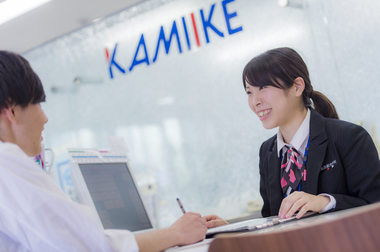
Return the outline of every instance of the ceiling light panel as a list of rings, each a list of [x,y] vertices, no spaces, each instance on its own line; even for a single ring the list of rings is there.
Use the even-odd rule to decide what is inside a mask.
[[[4,1],[0,0],[0,25],[15,18],[24,14],[46,3],[52,1],[50,0],[8,0]]]

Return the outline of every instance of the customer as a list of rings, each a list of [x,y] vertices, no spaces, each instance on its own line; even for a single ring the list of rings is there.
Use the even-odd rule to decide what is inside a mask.
[[[45,94],[40,79],[34,72],[27,61],[22,56],[6,51],[0,51],[0,217],[0,251],[66,251],[160,251],[176,245],[184,245],[204,240],[206,231],[205,222],[199,214],[189,213],[184,215],[170,227],[146,233],[134,235],[126,230],[104,230],[98,227],[95,217],[90,209],[74,202],[62,192],[46,174],[28,157],[38,155],[41,151],[41,133],[48,120],[41,107],[40,103],[45,101]]]

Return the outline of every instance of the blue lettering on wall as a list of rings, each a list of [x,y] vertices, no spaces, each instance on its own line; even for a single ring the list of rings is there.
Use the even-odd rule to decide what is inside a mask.
[[[145,62],[148,66],[150,64],[145,42],[144,37],[144,35],[142,34],[138,45],[136,50],[135,54],[131,67],[130,66],[129,71],[132,71],[133,67],[137,65]],[[140,49],[140,46],[143,46],[144,51],[145,55],[146,56],[142,59],[141,60],[137,60],[137,56]]]
[[[236,0],[223,0],[222,3],[224,14],[227,26],[228,31],[230,35],[238,32],[242,31],[242,26],[238,27],[239,28],[232,29],[230,23],[230,19],[237,16],[237,14],[236,12],[230,13],[227,12],[227,4],[228,4],[235,1]]]
[[[111,60],[109,64],[109,69],[111,80],[113,77],[112,66],[114,65],[124,74],[125,74],[125,70],[121,67],[120,66],[115,60],[115,58],[117,47],[118,44],[116,44],[113,52]]]
[[[164,30],[162,25],[160,31],[160,32],[157,44],[157,46],[155,54],[153,61],[154,63],[157,59],[159,48],[162,40],[164,43],[165,49],[167,55],[169,52],[170,46],[173,35],[177,36],[176,37],[179,49],[179,52],[182,53],[182,51],[178,33],[176,23],[174,20],[170,35],[169,40],[166,40]]]
[[[184,29],[185,34],[188,47],[188,50],[191,50],[191,47],[188,33],[186,24],[185,17],[182,17],[182,21]]]
[[[173,22],[169,38],[167,40],[166,38],[163,25],[161,26],[157,42],[156,50],[154,55],[153,62],[157,61],[158,54],[161,42],[165,43],[164,44],[166,54],[169,54],[170,49],[173,36],[175,36],[178,45],[179,53],[182,53],[181,43],[176,23],[174,20]],[[134,55],[129,71],[131,72],[136,66],[144,63],[148,66],[151,65],[144,36],[142,33]],[[212,20],[216,4],[212,4],[207,19],[205,16],[204,10],[200,8],[200,14],[206,42],[210,43],[209,34],[210,29],[221,37],[225,37],[223,32],[216,27]],[[182,31],[185,36],[188,50],[192,49],[190,37],[195,37],[197,47],[201,46],[200,40],[198,35],[197,22],[194,16],[194,13],[190,13],[191,18],[190,27],[192,26],[192,29],[188,29],[185,17],[182,17],[182,25],[183,29]],[[231,20],[239,15],[235,12],[231,11],[229,4],[236,1],[234,0],[223,0],[221,3],[228,33],[230,35],[234,34],[243,30],[242,26],[237,26],[231,27]],[[125,74],[126,72],[115,60],[118,44],[116,44],[111,58],[107,47],[105,48],[107,61],[109,65],[109,70],[110,78],[113,79],[114,75],[113,71],[115,66],[121,73]]]
[[[224,34],[217,29],[214,25],[212,25],[211,21],[215,5],[214,3],[211,7],[211,8],[208,19],[206,20],[205,20],[203,12],[203,9],[200,10],[203,26],[206,39],[206,42],[209,43],[209,38],[207,28],[211,28],[215,33],[221,37],[224,37]]]

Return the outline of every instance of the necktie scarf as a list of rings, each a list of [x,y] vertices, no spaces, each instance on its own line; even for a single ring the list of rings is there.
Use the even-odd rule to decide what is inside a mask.
[[[303,165],[303,161],[301,156],[295,148],[293,147],[288,148],[287,146],[284,146],[282,150],[283,156],[281,164],[281,185],[284,196],[290,186],[294,191],[295,191],[299,185],[302,179],[303,175],[303,171],[305,170],[305,166]]]

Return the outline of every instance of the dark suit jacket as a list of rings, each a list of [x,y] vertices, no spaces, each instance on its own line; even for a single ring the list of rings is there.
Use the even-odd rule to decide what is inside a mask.
[[[313,109],[311,109],[310,128],[310,139],[308,157],[306,164],[307,177],[306,181],[302,181],[301,190],[314,195],[325,193],[332,195],[336,200],[336,208],[330,211],[335,211],[359,206],[378,201],[380,201],[380,163],[377,150],[369,134],[360,126],[340,120],[325,118]],[[280,159],[277,154],[277,134],[263,143],[260,149],[260,192],[264,202],[262,213],[263,217],[277,215],[282,201],[284,197],[282,191],[280,184]],[[327,169],[330,164],[332,166]]]

